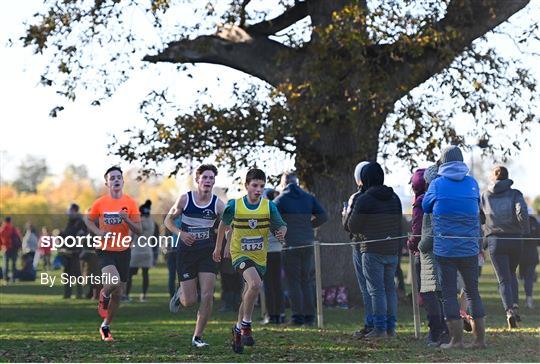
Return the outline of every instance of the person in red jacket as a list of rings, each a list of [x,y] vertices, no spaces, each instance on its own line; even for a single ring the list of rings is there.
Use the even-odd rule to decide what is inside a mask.
[[[12,271],[11,282],[14,282],[14,278],[16,267],[17,255],[21,245],[21,240],[20,235],[16,228],[12,225],[11,221],[11,217],[6,217],[0,229],[0,250],[4,252],[3,267],[3,276],[7,285],[9,278],[9,267],[11,263]]]

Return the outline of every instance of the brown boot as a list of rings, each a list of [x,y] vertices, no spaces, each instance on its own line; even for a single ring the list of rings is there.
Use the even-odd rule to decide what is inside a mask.
[[[441,344],[439,347],[443,349],[459,349],[463,348],[463,322],[460,318],[456,320],[447,320],[447,324],[451,338],[450,342],[447,344]]]
[[[474,340],[472,344],[467,347],[469,347],[475,349],[484,349],[486,348],[485,339],[485,322],[484,318],[477,318],[479,319],[475,319],[471,320],[472,329],[473,329]]]

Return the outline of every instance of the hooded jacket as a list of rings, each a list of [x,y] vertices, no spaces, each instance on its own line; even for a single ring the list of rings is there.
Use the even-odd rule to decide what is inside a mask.
[[[380,165],[374,162],[363,168],[362,173],[363,188],[365,192],[358,195],[355,199],[351,214],[348,221],[348,229],[357,238],[361,240],[367,240],[386,239],[389,237],[399,237],[402,233],[402,208],[400,199],[394,192],[392,188],[384,185],[384,174]],[[398,255],[400,239],[390,239],[389,240],[373,242],[361,242],[360,249],[362,253],[372,253],[384,255]]]
[[[487,191],[483,192],[481,198],[481,221],[484,226],[484,232],[485,236],[496,235],[496,236],[507,235],[526,235],[530,233],[528,210],[522,194],[519,190],[510,188],[514,182],[510,179],[499,180],[489,186]]]
[[[304,191],[296,184],[289,184],[283,191],[274,201],[283,219],[287,225],[287,233],[285,237],[287,245],[292,246],[296,246],[313,243],[314,237],[314,233],[313,229],[318,227],[327,221],[328,217],[325,211],[316,198],[312,195]],[[312,216],[316,217],[312,220]]]
[[[424,197],[422,205],[424,213],[432,213],[432,218],[434,241],[433,251],[435,255],[445,257],[465,257],[478,255],[479,251],[480,222],[479,213],[479,204],[480,198],[478,185],[475,179],[467,175],[469,170],[465,163],[457,161],[441,164],[438,174],[441,175],[430,184],[427,192]],[[457,238],[446,238],[440,236],[453,236]]]
[[[425,169],[417,169],[411,179],[411,183],[415,196],[412,206],[412,219],[411,228],[412,236],[408,239],[407,244],[409,250],[416,254],[418,253],[418,244],[420,240],[420,236],[422,233],[422,222],[424,213],[422,207],[422,203],[426,189],[426,183],[424,179],[424,175]]]

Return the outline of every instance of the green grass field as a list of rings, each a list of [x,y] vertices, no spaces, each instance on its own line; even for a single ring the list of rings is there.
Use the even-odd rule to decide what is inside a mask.
[[[196,309],[185,309],[175,315],[169,313],[166,277],[166,268],[162,266],[151,270],[150,301],[141,304],[136,298],[132,303],[123,304],[117,318],[112,327],[116,342],[106,343],[100,340],[98,328],[101,321],[96,312],[96,301],[62,299],[62,286],[48,288],[37,283],[22,283],[0,288],[0,361],[11,362],[49,361],[70,362],[130,362],[135,361],[200,362],[274,362],[281,361],[324,362],[436,362],[440,361],[459,362],[540,362],[540,308],[530,310],[523,308],[521,314],[523,321],[519,329],[511,332],[505,328],[505,319],[491,265],[486,264],[481,281],[481,292],[487,312],[487,350],[477,351],[466,349],[451,352],[427,348],[423,339],[415,340],[411,306],[399,305],[398,338],[375,342],[352,338],[352,332],[360,327],[362,308],[325,310],[325,329],[254,325],[255,347],[246,349],[243,355],[235,355],[229,347],[229,332],[235,318],[233,314],[220,314],[215,312],[206,330],[205,339],[212,345],[203,351],[190,347]],[[141,276],[135,278],[132,297],[138,298]],[[536,295],[536,305],[540,307],[540,295]],[[423,321],[422,337],[428,329]],[[472,341],[472,335],[466,334],[465,341]],[[254,320],[261,313],[257,308]],[[222,304],[217,299],[215,308]]]

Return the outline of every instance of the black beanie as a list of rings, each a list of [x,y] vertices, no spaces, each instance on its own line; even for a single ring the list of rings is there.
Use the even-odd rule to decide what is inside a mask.
[[[374,186],[380,186],[384,184],[384,172],[381,166],[376,162],[371,162],[362,169],[361,175],[361,179],[363,184],[363,188],[366,190]]]

